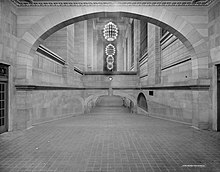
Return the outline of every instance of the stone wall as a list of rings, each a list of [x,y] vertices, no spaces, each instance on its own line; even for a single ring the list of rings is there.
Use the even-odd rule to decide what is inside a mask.
[[[74,87],[78,87],[82,86],[81,75],[74,71],[74,66],[76,66],[81,58],[81,56],[76,56],[76,52],[79,53],[78,50],[74,48],[74,42],[77,42],[79,38],[75,38],[75,29],[78,25],[78,23],[75,25],[71,25],[55,32],[42,42],[44,46],[61,57],[67,63],[64,65],[59,63],[38,52],[33,52],[32,77],[32,84],[38,87],[38,89],[21,90],[17,90],[15,95],[16,101],[16,113],[15,111],[12,125],[13,130],[17,130],[29,128],[33,125],[59,119],[81,114],[84,113],[84,92],[79,90],[65,90],[65,87],[71,86]],[[83,51],[83,46],[81,50]]]
[[[13,130],[20,130],[28,128],[36,124],[50,121],[72,116],[78,115],[84,113],[84,106],[83,95],[82,91],[60,90],[59,91],[55,90],[42,90],[40,91],[35,90],[31,91],[16,91],[16,101],[17,111],[14,117],[13,124]]]
[[[167,33],[161,36],[161,28],[152,24],[148,24],[148,43],[147,52],[142,55],[140,62],[140,79],[143,92],[147,98],[148,112],[151,116],[163,118],[177,121],[187,123],[196,127],[205,129],[210,128],[212,122],[211,119],[211,99],[209,93],[208,87],[204,89],[199,87],[195,88],[190,86],[195,84],[192,80],[192,59],[189,51],[181,41],[173,35],[167,32]],[[146,114],[143,110],[138,112]]]
[[[220,2],[218,1],[217,1],[209,7],[208,16],[209,21],[208,26],[209,41],[210,53],[211,59],[209,60],[210,74],[212,76],[212,80],[211,85],[210,94],[212,98],[212,119],[213,127],[211,127],[215,130],[217,130],[217,119],[220,118],[220,117],[217,111],[219,104],[217,101],[217,84],[220,84],[218,80],[217,82],[217,64],[219,67],[220,63]]]
[[[111,75],[112,79],[113,77],[112,81],[109,80],[109,76],[107,75],[86,75],[84,76],[83,77],[83,83],[85,87],[105,88],[109,88],[110,86],[114,88],[129,88],[130,87],[134,88],[138,86],[138,77],[135,75]]]
[[[130,12],[134,14],[142,14],[151,18],[152,22],[160,20],[159,24],[167,23],[170,27],[170,31],[176,30],[177,35],[183,34],[189,41],[183,42],[185,46],[190,42],[195,49],[196,54],[191,65],[188,61],[185,66],[175,66],[172,71],[174,74],[184,68],[190,72],[189,66],[192,65],[192,77],[195,79],[207,79],[208,63],[212,66],[212,62],[208,59],[209,55],[206,48],[208,37],[210,42],[212,61],[219,64],[219,33],[218,29],[219,21],[219,2],[216,1],[217,6],[203,7],[187,7],[189,6],[175,7],[139,6],[137,5],[129,7],[125,5],[115,6],[110,6],[104,10],[102,6],[95,6],[54,7],[49,8],[41,7],[20,7],[18,8],[7,0],[2,0],[0,10],[0,59],[2,63],[6,63],[10,65],[9,114],[9,129],[24,129],[29,127],[33,124],[80,113],[83,111],[78,97],[87,98],[87,92],[66,90],[64,88],[57,90],[53,90],[57,87],[67,86],[82,87],[78,74],[73,73],[73,68],[67,69],[69,65],[75,65],[83,70],[87,63],[88,54],[85,43],[85,36],[89,32],[84,32],[90,26],[83,21],[74,24],[74,31],[66,29],[68,34],[74,34],[76,45],[75,44],[74,56],[72,56],[71,43],[67,44],[69,49],[63,57],[67,62],[67,66],[62,66],[49,60],[41,55],[33,53],[35,46],[35,41],[42,41],[41,39],[46,38],[47,31],[63,27],[73,18],[95,12],[112,11]],[[211,103],[208,89],[203,90],[199,88],[192,89],[187,86],[191,83],[191,79],[186,82],[182,82],[180,86],[185,86],[183,90],[178,90],[179,87],[168,91],[164,89],[153,89],[155,94],[151,97],[147,96],[149,103],[149,108],[153,114],[186,122],[192,122],[194,126],[199,126],[202,122],[206,123],[210,119],[209,112]],[[154,64],[158,62],[151,53],[151,63],[142,66],[141,71],[151,77],[150,82],[151,86],[157,87],[160,82],[158,67]],[[126,77],[115,77],[112,83],[115,88],[117,86],[138,87],[138,78]],[[105,81],[106,78],[97,76],[97,78],[89,78],[85,79],[85,85],[93,87],[96,86],[109,86],[109,81]],[[171,78],[169,72],[164,73],[165,70],[161,73],[163,77],[161,85],[173,82],[177,85],[179,84],[179,75],[173,75]],[[113,90],[113,92],[120,94],[127,92],[135,98],[136,90]],[[97,57],[102,57],[103,51],[100,41],[96,46],[101,48],[97,51]],[[142,86],[147,88],[148,84],[148,76],[141,78]],[[48,87],[38,89],[32,88],[36,85],[46,85],[53,86],[53,89],[48,90]],[[102,58],[97,59],[97,69],[102,71]],[[59,106],[60,101],[62,106],[58,114],[54,113],[55,105]],[[192,83],[196,85],[209,84],[209,82],[197,81]],[[92,90],[98,94],[103,91],[106,95],[107,90]],[[193,108],[188,102],[192,96]],[[19,91],[18,86],[27,86]],[[207,30],[207,22],[209,26],[209,36]],[[146,95],[147,93],[146,88],[143,88]],[[214,98],[215,91],[211,92]],[[211,68],[210,73],[215,73]],[[68,58],[66,57],[74,57],[77,59]],[[208,9],[209,11],[209,22],[208,19]],[[181,112],[179,117],[177,112]],[[67,82],[69,77],[71,81]],[[213,98],[213,104],[216,102]],[[42,38],[41,35],[46,33]],[[182,76],[185,77],[184,71]],[[73,40],[69,39],[69,43]],[[167,75],[170,79],[166,79]],[[214,84],[210,89],[214,88]]]
[[[63,69],[63,65],[60,64],[53,61],[49,59],[45,55],[38,53],[36,53],[34,58],[33,65],[32,75],[33,79],[33,84],[40,85],[62,85],[64,84]]]
[[[9,93],[8,100],[8,130],[11,131],[13,127],[14,114],[16,113],[15,96],[14,80],[17,75],[15,71],[16,63],[17,62],[16,55],[17,41],[18,43],[17,34],[17,8],[11,4],[11,2],[7,0],[1,0],[0,3],[0,63],[4,64],[9,65],[9,78],[8,82],[9,84],[8,89]]]
[[[86,27],[87,29],[87,25],[86,21],[82,21],[74,24],[74,41],[76,44],[74,46],[74,56],[76,61],[76,65],[79,69],[84,70],[85,70],[87,65],[85,60],[87,56],[87,51],[85,51],[86,46],[85,42],[87,33]]]
[[[9,63],[10,64],[14,64],[15,62],[15,58],[17,42],[17,11],[15,7],[10,4],[10,2],[4,0],[0,2],[0,32],[0,58],[1,62]]]
[[[80,74],[75,71],[74,72],[74,67],[77,66],[78,59],[79,58],[74,56],[74,45],[78,43],[74,41],[74,35],[75,31],[74,27],[75,28],[74,24],[72,25],[67,26],[67,57],[66,68],[67,68],[66,84],[71,86],[75,86],[79,87],[82,86],[81,78],[81,74]]]
[[[61,29],[51,35],[45,40],[44,39],[43,45],[48,48],[52,51],[57,54],[61,57],[63,58],[61,59],[67,60],[67,52],[68,36],[67,27],[65,27]]]
[[[148,49],[147,47],[148,55],[148,64],[147,62],[148,68],[148,76],[147,85],[152,85],[159,84],[160,82],[161,69],[160,62],[161,64],[160,51],[160,27],[157,26],[152,24],[148,23],[148,44],[147,42]]]
[[[220,50],[220,20],[219,22],[220,16],[220,2],[217,3],[209,9],[209,42],[211,53],[212,62],[218,62],[219,64],[220,60],[219,56]]]
[[[87,61],[87,65],[86,67],[87,71],[94,71],[95,66],[96,66],[95,62],[95,58],[98,58],[93,56],[93,51],[97,50],[95,48],[94,50],[93,39],[93,20],[87,20],[87,26],[86,41],[85,41],[87,45],[86,48],[87,46],[87,55],[86,53]]]
[[[148,108],[148,112],[151,116],[163,118],[182,122],[187,123],[196,127],[206,129],[210,127],[210,121],[211,101],[208,97],[209,96],[209,92],[207,91],[189,90],[149,90],[153,91],[153,95],[150,95],[148,91],[144,91],[145,96],[146,96]]]
[[[124,100],[124,106],[128,107],[130,110],[130,112],[135,113],[137,113],[137,101],[138,91],[134,89],[113,89],[113,95],[121,96]]]
[[[190,54],[187,49],[180,40],[173,35],[168,33],[164,34],[165,39],[161,42],[161,83],[163,84],[167,84],[171,83],[188,81],[192,76],[192,63]]]
[[[35,84],[51,84],[75,86],[81,86],[81,75],[74,71],[74,66],[78,65],[77,64],[78,59],[79,58],[74,56],[74,25],[71,25],[59,30],[51,35],[45,40],[44,40],[42,44],[51,51],[56,54],[65,61],[65,65],[57,63],[57,62],[40,53],[36,53],[36,54],[33,60],[33,79]]]

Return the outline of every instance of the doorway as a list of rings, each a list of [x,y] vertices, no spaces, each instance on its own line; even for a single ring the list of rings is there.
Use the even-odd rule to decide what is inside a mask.
[[[0,134],[4,132],[8,131],[8,109],[7,111],[8,103],[8,66],[3,64],[0,64]]]
[[[218,65],[217,68],[217,131],[220,131],[220,65]]]
[[[138,106],[147,112],[148,112],[148,107],[146,98],[144,94],[142,93],[141,92],[138,96],[137,100]]]

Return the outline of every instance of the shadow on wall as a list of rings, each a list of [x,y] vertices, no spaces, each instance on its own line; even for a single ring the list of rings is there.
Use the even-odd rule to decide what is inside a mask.
[[[139,93],[137,100],[137,106],[138,114],[141,114],[148,115],[148,109],[147,100],[144,94],[143,93]]]

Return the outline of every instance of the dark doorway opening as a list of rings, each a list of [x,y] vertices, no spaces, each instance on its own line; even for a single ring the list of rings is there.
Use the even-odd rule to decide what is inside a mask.
[[[217,68],[217,131],[220,131],[220,65],[218,65]]]
[[[0,64],[0,134],[4,132],[8,131],[8,99],[8,66],[3,64]]]
[[[144,94],[142,93],[141,92],[138,96],[137,100],[138,106],[148,112],[148,107],[146,98]]]

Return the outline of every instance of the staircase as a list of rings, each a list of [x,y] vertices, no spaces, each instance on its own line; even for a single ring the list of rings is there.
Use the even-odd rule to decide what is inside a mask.
[[[92,109],[91,113],[100,113],[107,114],[112,113],[110,114],[119,113],[129,113],[129,109],[123,106],[123,99],[119,96],[103,96],[99,97],[99,98],[96,103],[96,107]]]

